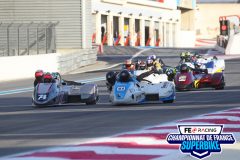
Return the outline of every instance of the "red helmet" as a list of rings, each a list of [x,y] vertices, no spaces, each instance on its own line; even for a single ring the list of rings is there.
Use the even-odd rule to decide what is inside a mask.
[[[43,70],[37,70],[35,73],[35,78],[42,78],[44,74]]]
[[[132,65],[132,61],[133,60],[129,59],[125,61],[125,65],[126,67],[130,67]]]
[[[49,73],[46,73],[44,76],[44,82],[51,82],[53,80],[53,76]]]
[[[125,64],[125,69],[130,70],[128,71],[133,70],[133,66],[132,61],[133,60],[129,59],[125,61],[124,66]]]

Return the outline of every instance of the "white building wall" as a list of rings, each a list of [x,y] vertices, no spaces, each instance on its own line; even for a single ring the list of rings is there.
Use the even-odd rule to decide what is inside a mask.
[[[120,44],[123,45],[126,39],[126,35],[124,36],[124,27],[122,27],[124,18],[129,18],[129,31],[131,39],[130,38],[130,43],[133,47],[137,39],[137,33],[135,33],[135,19],[140,19],[140,34],[141,40],[140,42],[141,46],[145,46],[145,21],[150,21],[150,25],[149,36],[151,37],[150,46],[155,46],[156,40],[154,36],[155,22],[159,22],[159,36],[161,39],[160,46],[171,46],[177,45],[177,41],[178,37],[175,36],[180,32],[180,28],[176,28],[175,33],[176,35],[173,35],[173,30],[172,23],[177,23],[177,21],[180,21],[181,16],[181,12],[177,9],[177,5],[175,0],[169,0],[164,3],[146,0],[122,0],[118,1],[114,0],[92,0],[92,13],[96,13],[107,15],[109,22],[107,28],[108,31],[112,32],[112,27],[111,16],[115,16],[119,17],[119,32],[121,36]],[[109,33],[108,38],[108,45],[113,45],[112,40],[113,33]],[[98,29],[101,25],[98,19],[96,26]],[[171,24],[171,27],[167,28],[166,23]],[[97,28],[95,32],[99,31]],[[167,29],[171,31],[166,32]],[[162,27],[163,24],[166,27]],[[100,40],[97,40],[98,43]],[[174,40],[172,39],[177,38]]]

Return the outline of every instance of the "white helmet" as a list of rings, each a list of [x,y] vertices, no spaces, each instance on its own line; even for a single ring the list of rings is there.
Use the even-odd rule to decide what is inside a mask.
[[[151,58],[154,62],[157,58],[157,56],[156,55],[152,55]]]

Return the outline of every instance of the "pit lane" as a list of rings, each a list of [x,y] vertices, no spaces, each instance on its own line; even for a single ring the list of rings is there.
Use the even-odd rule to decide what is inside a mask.
[[[142,105],[120,106],[113,106],[108,103],[108,95],[104,81],[97,82],[100,93],[100,99],[99,104],[92,106],[87,106],[83,104],[64,105],[62,106],[33,109],[31,105],[31,92],[0,96],[0,107],[1,111],[0,116],[0,156],[2,156],[51,146],[69,144],[77,144],[81,142],[101,137],[110,136],[115,134],[142,128],[146,126],[150,126],[175,120],[190,117],[196,115],[237,107],[239,107],[240,102],[239,98],[240,92],[240,76],[239,72],[240,64],[240,59],[226,60],[226,69],[225,74],[227,86],[225,90],[204,89],[190,92],[183,92],[177,93],[177,101],[173,104],[161,104],[155,103]],[[88,79],[105,75],[105,71],[92,72],[94,73],[68,75],[63,78],[72,80],[88,78]],[[33,80],[23,80],[14,82],[1,84],[0,90],[4,90],[14,88],[31,85]],[[166,64],[178,62],[178,58],[172,57],[165,57]]]

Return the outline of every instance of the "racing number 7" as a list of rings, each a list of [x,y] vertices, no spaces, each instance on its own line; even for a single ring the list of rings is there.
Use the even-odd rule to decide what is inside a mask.
[[[48,97],[46,95],[38,95],[38,100],[44,100]]]

